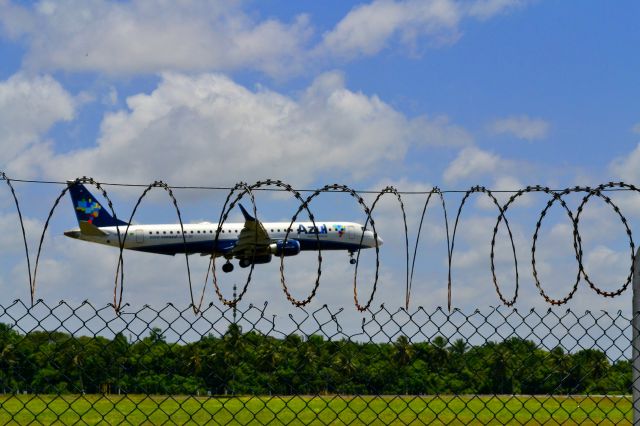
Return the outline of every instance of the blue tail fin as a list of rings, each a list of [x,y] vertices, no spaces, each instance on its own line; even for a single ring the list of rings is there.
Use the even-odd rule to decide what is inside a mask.
[[[76,215],[79,222],[88,222],[98,227],[117,226],[126,226],[127,223],[113,218],[109,213],[86,188],[83,184],[74,182],[68,182],[69,190]]]

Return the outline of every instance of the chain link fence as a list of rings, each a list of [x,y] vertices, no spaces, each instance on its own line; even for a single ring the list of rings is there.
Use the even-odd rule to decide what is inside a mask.
[[[619,312],[562,310],[558,308],[524,311],[504,307],[468,312],[440,309],[390,310],[383,306],[365,312],[357,323],[342,310],[325,306],[318,309],[296,308],[288,315],[273,315],[268,305],[231,308],[210,305],[196,316],[190,306],[124,307],[118,316],[111,305],[98,307],[86,302],[78,305],[62,302],[54,306],[39,300],[34,306],[18,301],[0,307],[0,424],[60,423],[69,424],[123,423],[138,424],[530,424],[631,423],[632,415],[631,319]]]

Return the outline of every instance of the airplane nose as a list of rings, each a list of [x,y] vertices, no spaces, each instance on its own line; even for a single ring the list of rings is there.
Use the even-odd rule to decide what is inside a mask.
[[[379,247],[383,245],[383,239],[378,236],[374,236],[374,232],[370,230],[366,230],[364,234],[364,238],[366,239],[366,242],[364,243],[366,247],[372,248],[376,247],[376,237],[377,239],[377,246]]]

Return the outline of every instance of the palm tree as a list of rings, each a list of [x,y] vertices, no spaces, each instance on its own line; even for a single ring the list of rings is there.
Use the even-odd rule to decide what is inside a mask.
[[[408,386],[407,367],[412,361],[414,353],[414,349],[408,338],[404,335],[400,335],[394,344],[395,353],[394,354],[394,360],[398,367],[398,371],[400,374],[404,386],[404,394],[408,394]]]
[[[464,356],[464,355],[469,347],[466,340],[459,338],[454,341],[448,348],[449,352],[452,356],[456,356],[460,357]]]
[[[407,366],[411,361],[413,357],[414,350],[412,345],[407,337],[403,335],[400,335],[394,344],[395,351],[394,358],[398,366],[403,367]]]

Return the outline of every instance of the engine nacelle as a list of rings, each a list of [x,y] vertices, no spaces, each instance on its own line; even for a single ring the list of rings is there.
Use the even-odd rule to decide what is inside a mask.
[[[256,258],[251,257],[245,258],[240,259],[239,264],[240,267],[245,268],[249,266],[253,263],[254,264],[262,264],[269,263],[272,257],[271,253],[266,255],[258,255],[254,257]]]
[[[300,253],[301,249],[299,241],[295,240],[287,240],[286,243],[282,240],[270,245],[270,249],[273,254],[277,256],[282,256],[280,255],[288,256],[292,256],[296,255]]]

